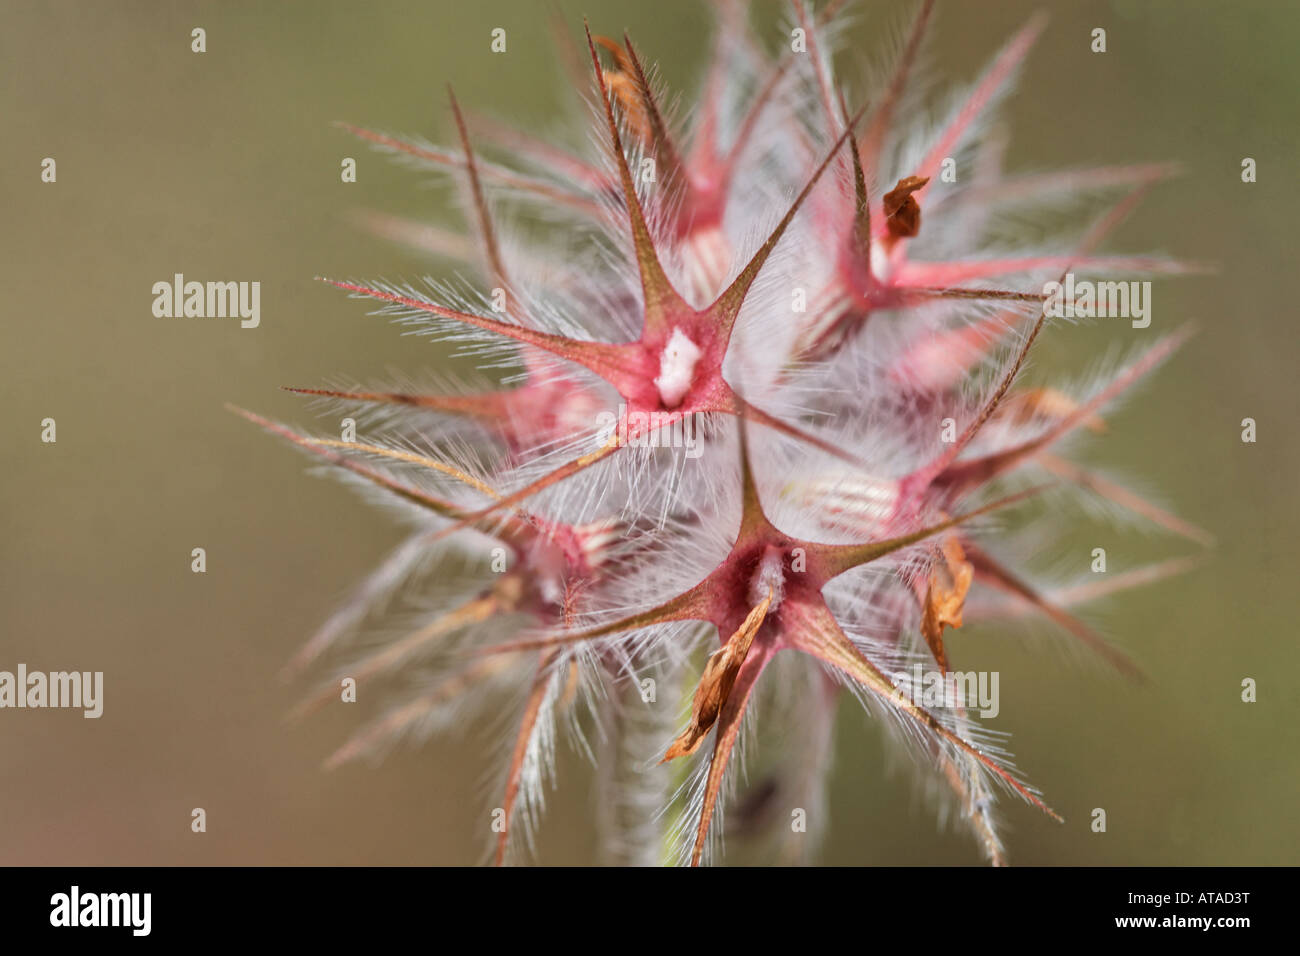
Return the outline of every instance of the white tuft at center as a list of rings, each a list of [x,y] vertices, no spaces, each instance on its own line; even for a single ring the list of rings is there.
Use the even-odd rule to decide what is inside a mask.
[[[661,354],[660,373],[654,380],[664,407],[672,409],[680,405],[692,383],[695,367],[702,354],[701,349],[679,328],[675,328]]]

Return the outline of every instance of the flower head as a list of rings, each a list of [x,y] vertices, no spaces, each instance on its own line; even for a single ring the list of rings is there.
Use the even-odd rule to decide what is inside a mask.
[[[752,790],[731,799],[742,834],[771,816],[765,805],[817,806],[828,769],[833,701],[846,689],[861,699],[954,797],[988,858],[1002,862],[993,798],[1005,791],[1055,816],[958,692],[951,636],[968,618],[1030,612],[1128,674],[1139,673],[1129,659],[1016,567],[1011,514],[1031,512],[1030,531],[1053,520],[1043,498],[1071,485],[1187,538],[1204,534],[1060,453],[1078,431],[1104,427],[1100,415],[1180,344],[1178,334],[1157,340],[1115,371],[1076,390],[1023,385],[1025,358],[1050,321],[1043,282],[1064,273],[1178,272],[1183,266],[1155,257],[1095,256],[1094,248],[1168,167],[1139,166],[1012,178],[1000,175],[998,143],[982,131],[1044,23],[1029,22],[938,126],[915,122],[909,90],[933,4],[922,2],[888,79],[857,107],[832,66],[839,2],[816,15],[795,3],[791,49],[766,57],[734,4],[725,4],[699,103],[682,121],[663,108],[655,78],[633,42],[585,34],[598,150],[585,157],[451,107],[459,144],[442,148],[348,127],[379,147],[461,183],[475,243],[383,220],[382,233],[418,237],[441,255],[466,256],[482,281],[478,287],[430,281],[421,286],[326,280],[418,331],[457,341],[488,365],[514,367],[510,380],[467,389],[297,388],[371,426],[371,439],[314,438],[244,413],[397,508],[414,526],[410,537],[304,647],[294,668],[337,660],[309,705],[329,700],[342,678],[405,690],[332,759],[336,764],[401,735],[462,726],[478,712],[508,714],[493,837],[499,862],[532,836],[560,731],[594,756],[600,774],[602,842],[611,859],[702,861],[713,848],[748,718],[760,705],[776,714],[754,737],[765,770]],[[1053,249],[1007,248],[993,239],[1006,220],[1069,198],[1122,192],[1121,201]],[[360,652],[350,641],[399,590],[417,598],[407,623]],[[937,674],[944,705],[927,704],[907,676],[920,666]],[[538,221],[509,235],[496,224],[503,205]],[[518,161],[518,169],[480,156],[470,130]],[[1169,563],[1138,574],[1144,580],[1181,568]],[[469,565],[449,587],[450,560]]]

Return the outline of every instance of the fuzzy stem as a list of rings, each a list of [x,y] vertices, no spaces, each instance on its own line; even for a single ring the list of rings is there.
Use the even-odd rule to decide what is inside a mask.
[[[659,849],[666,836],[667,815],[659,813],[670,795],[670,768],[651,765],[645,755],[655,753],[675,734],[673,703],[677,698],[666,693],[668,678],[659,671],[638,671],[635,679],[624,674],[617,675],[605,703],[605,731],[597,787],[597,821],[602,864],[614,866],[654,866],[660,864]],[[652,675],[658,687],[655,702],[643,701],[640,680]]]

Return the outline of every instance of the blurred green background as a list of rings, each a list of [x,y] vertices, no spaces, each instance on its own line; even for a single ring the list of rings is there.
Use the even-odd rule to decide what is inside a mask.
[[[470,107],[550,131],[573,95],[554,63],[545,5],[533,2],[68,3],[3,1],[0,147],[5,305],[0,365],[4,467],[0,474],[0,668],[104,670],[106,714],[97,722],[68,711],[0,711],[0,864],[474,863],[486,844],[488,746],[474,730],[327,774],[319,768],[354,719],[340,707],[293,727],[284,718],[303,688],[281,684],[276,673],[342,592],[398,540],[401,531],[338,484],[306,477],[302,458],[223,410],[225,401],[310,426],[305,404],[276,386],[446,367],[448,348],[400,333],[312,275],[415,277],[431,268],[423,258],[361,232],[347,217],[367,208],[457,225],[449,191],[372,153],[329,124],[336,119],[450,140],[445,83]],[[1216,533],[1220,543],[1202,570],[1122,597],[1101,621],[1154,677],[1138,688],[987,626],[959,631],[950,645],[961,666],[1001,670],[1002,717],[1019,764],[1069,822],[1060,827],[1007,800],[1012,862],[1106,864],[1296,864],[1300,655],[1294,633],[1298,465],[1294,278],[1300,28],[1293,3],[1057,2],[1006,116],[1011,170],[1176,159],[1187,172],[1156,190],[1107,247],[1217,262],[1216,275],[1155,281],[1157,329],[1193,322],[1200,333],[1117,418],[1093,458],[1141,476],[1183,515]],[[825,863],[978,863],[968,837],[938,829],[906,772],[894,773],[877,729],[848,706],[841,715]],[[697,2],[561,2],[575,31],[584,12],[607,35],[627,29],[673,87],[689,95],[701,73],[709,15]],[[931,51],[943,81],[967,81],[1039,4],[940,2]],[[245,332],[232,321],[154,319],[151,285],[172,276],[262,281],[262,327]],[[592,861],[590,768],[568,753],[539,840],[544,862]],[[1035,369],[1081,371],[1122,333],[1102,324],[1049,332],[1036,352]],[[1181,541],[1093,527],[1061,548],[1108,547],[1112,570],[1194,549]],[[849,49],[875,52],[882,24],[898,24],[911,4],[859,3]],[[765,2],[753,9],[761,37],[775,47],[785,10]],[[509,53],[489,54],[489,30],[507,28]],[[340,183],[341,157],[358,158],[359,183]],[[1258,159],[1259,182],[1240,183],[1241,157]],[[1109,52],[1090,54],[1089,31],[1107,28]],[[1259,680],[1259,703],[1240,703],[1242,678]],[[58,184],[38,180],[44,156],[58,159]],[[1108,833],[1089,832],[1091,808],[1108,810]],[[42,418],[58,420],[58,444],[39,442]],[[190,573],[190,550],[207,548],[208,573]],[[207,810],[208,833],[190,833],[190,808]],[[190,29],[207,29],[207,53],[190,53]],[[1257,419],[1259,443],[1242,444],[1239,422]]]

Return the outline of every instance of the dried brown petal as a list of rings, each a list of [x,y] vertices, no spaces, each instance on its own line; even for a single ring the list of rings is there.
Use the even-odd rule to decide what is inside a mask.
[[[974,575],[973,566],[966,559],[958,537],[954,533],[944,537],[940,547],[940,556],[932,568],[924,604],[921,628],[924,637],[941,669],[946,673],[948,669],[942,638],[944,627],[961,628],[964,603]]]
[[[915,237],[919,232],[921,217],[919,204],[912,194],[921,189],[929,182],[929,177],[911,176],[899,180],[894,189],[884,195],[883,204],[887,227],[891,236],[896,239]]]
[[[729,695],[754,639],[771,605],[773,595],[770,587],[767,597],[751,610],[740,627],[727,642],[710,656],[695,692],[690,722],[687,727],[672,744],[661,762],[666,762],[680,756],[693,753],[716,722]]]

